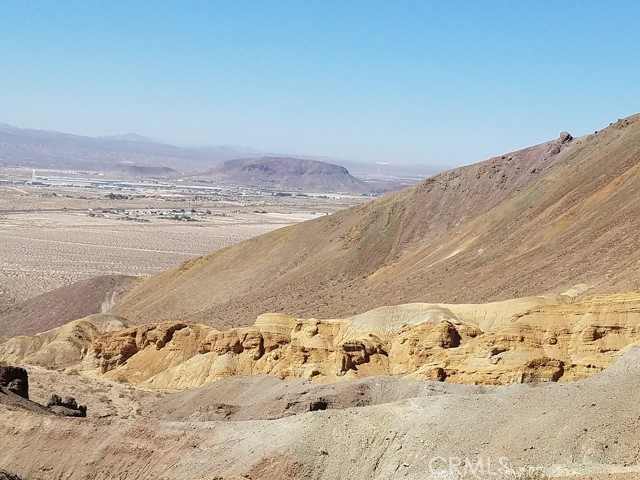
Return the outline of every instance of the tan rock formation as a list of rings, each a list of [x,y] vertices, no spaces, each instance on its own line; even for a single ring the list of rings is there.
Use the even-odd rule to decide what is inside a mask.
[[[184,362],[198,353],[205,336],[211,329],[210,327],[179,322],[164,322],[157,324],[149,324],[137,327],[127,328],[107,333],[93,342],[90,354],[83,364],[85,368],[98,367],[101,373],[107,373],[109,378],[135,383],[143,382],[149,378]]]
[[[94,340],[108,332],[121,329],[127,325],[126,320],[113,315],[97,314],[82,319],[76,320],[48,331],[31,336],[16,336],[0,345],[0,361],[11,363],[24,363],[43,366],[50,368],[65,368],[77,364],[83,359]]]
[[[611,363],[614,353],[640,339],[640,294],[597,297],[577,303],[568,303],[568,297],[534,297],[482,305],[449,305],[413,304],[379,308],[347,319],[303,320],[280,314],[260,315],[253,326],[220,331],[198,324],[172,323],[138,327],[105,335],[95,343],[94,359],[111,378],[122,379],[158,388],[190,388],[234,375],[271,374],[287,379],[300,377],[320,382],[326,382],[383,374],[401,375],[411,379],[424,379],[493,385],[527,382],[569,380],[581,378],[600,371]],[[160,331],[161,343],[140,341],[156,329]],[[111,360],[129,358],[123,364]]]
[[[103,374],[108,378],[155,388],[192,388],[227,377],[267,374],[286,379],[303,378],[321,383],[385,374],[402,376],[411,379],[494,385],[579,379],[601,371],[611,363],[616,352],[640,339],[640,294],[620,294],[597,297],[574,303],[569,295],[554,297],[532,297],[478,305],[413,304],[383,307],[345,319],[297,319],[288,315],[271,313],[259,316],[253,326],[220,331],[206,325],[183,322],[165,322],[126,328],[121,320],[103,316],[94,316],[33,337],[17,337],[0,346],[0,359],[60,368],[70,367]]]

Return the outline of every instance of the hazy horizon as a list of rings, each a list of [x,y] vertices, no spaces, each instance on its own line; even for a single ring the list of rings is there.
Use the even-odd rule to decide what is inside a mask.
[[[0,18],[0,38],[6,47],[0,53],[4,73],[0,78],[0,121],[22,128],[42,129],[95,137],[132,133],[177,146],[237,146],[267,152],[358,161],[456,166],[470,163],[555,138],[564,129],[579,137],[637,112],[640,95],[636,86],[640,69],[631,46],[640,5],[629,1],[611,5],[597,2],[537,2],[532,4],[456,2],[394,2],[370,1],[307,3],[288,1],[191,2],[184,4],[166,2],[18,1],[4,1]]]

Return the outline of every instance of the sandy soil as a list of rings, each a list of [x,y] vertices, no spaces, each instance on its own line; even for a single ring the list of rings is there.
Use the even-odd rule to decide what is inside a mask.
[[[11,215],[10,219],[0,220],[0,286],[13,300],[21,300],[79,280],[99,275],[149,275],[169,268],[187,259],[310,217],[310,215],[281,215],[237,214],[231,217],[220,217],[192,224],[159,220],[148,223],[128,222],[102,218],[91,218],[84,214],[48,212]]]
[[[40,367],[30,365],[25,367],[29,372],[29,395],[31,400],[41,404],[46,404],[52,394],[57,394],[62,397],[73,396],[80,404],[87,405],[87,414],[89,418],[97,419],[115,417],[127,419],[139,417],[143,409],[148,410],[162,398],[172,392],[161,390],[149,390],[107,380],[102,378],[58,372]]]
[[[31,187],[0,186],[0,309],[62,286],[98,275],[125,275],[148,276],[172,267],[187,259],[225,247],[283,226],[314,218],[361,201],[357,199],[307,198],[276,198],[220,199],[214,197],[203,199],[196,195],[185,197],[162,196],[109,202],[104,199],[104,192],[96,193],[59,190],[56,195]],[[148,208],[152,210],[193,209],[212,214],[195,217],[198,221],[184,222],[151,216],[143,218],[149,222],[119,220],[120,215],[107,214],[109,218],[88,216],[92,212],[98,212],[105,208],[135,210]]]

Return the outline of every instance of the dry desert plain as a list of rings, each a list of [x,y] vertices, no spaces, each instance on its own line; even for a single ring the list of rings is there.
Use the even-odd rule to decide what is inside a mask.
[[[100,275],[122,275],[147,276],[172,267],[187,259],[211,252],[268,231],[339,210],[367,199],[355,196],[319,195],[277,196],[267,192],[242,193],[229,190],[225,195],[193,193],[179,189],[158,189],[140,188],[116,192],[122,197],[109,198],[110,190],[72,187],[50,187],[23,185],[0,185],[0,309],[71,283]]]

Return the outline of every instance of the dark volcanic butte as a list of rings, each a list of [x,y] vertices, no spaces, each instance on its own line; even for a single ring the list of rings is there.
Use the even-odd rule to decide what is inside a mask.
[[[278,230],[188,262],[174,269],[151,278],[132,291],[116,309],[116,313],[134,321],[185,319],[226,327],[250,323],[264,311],[282,311],[299,316],[324,318],[343,317],[382,305],[415,302],[486,302],[565,289],[577,283],[588,283],[591,294],[634,289],[640,255],[638,232],[640,225],[640,115],[620,121],[597,133],[578,139],[559,139],[441,174],[392,195],[323,218]]]
[[[296,190],[314,192],[333,192],[366,193],[370,192],[374,189],[366,183],[352,176],[346,168],[338,165],[318,161],[289,157],[272,157],[268,157],[229,160],[213,167],[198,177],[205,177],[213,180],[234,183],[242,185]]]

